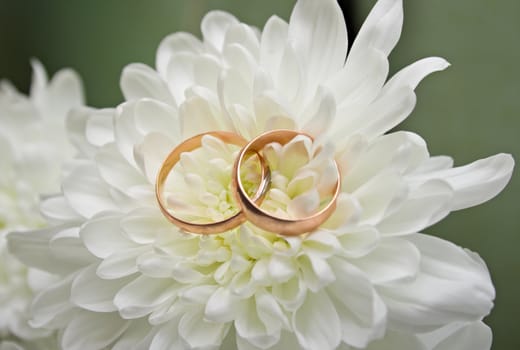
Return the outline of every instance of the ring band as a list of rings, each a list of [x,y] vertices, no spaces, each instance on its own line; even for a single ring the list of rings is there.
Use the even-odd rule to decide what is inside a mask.
[[[250,153],[254,152],[258,154],[268,143],[277,142],[283,146],[299,135],[304,135],[313,138],[304,133],[291,130],[273,130],[260,135],[243,147],[235,161],[233,170],[232,181],[232,188],[234,191],[235,198],[239,204],[245,217],[256,226],[271,232],[291,236],[300,235],[304,233],[311,232],[328,219],[335,210],[337,198],[339,194],[341,186],[341,178],[339,168],[335,161],[338,177],[331,199],[326,206],[313,215],[299,219],[291,219],[276,217],[264,211],[247,195],[240,178],[240,170],[243,162]]]
[[[213,136],[227,144],[232,144],[241,147],[247,144],[247,140],[235,133],[222,131],[213,131],[194,136],[186,140],[172,150],[163,163],[157,175],[155,190],[158,203],[161,211],[166,218],[175,225],[188,232],[202,234],[209,234],[225,232],[238,226],[247,220],[241,211],[230,217],[221,221],[201,224],[192,223],[180,219],[176,217],[167,209],[163,196],[163,188],[170,172],[180,159],[182,153],[192,151],[202,146],[202,138],[207,135]],[[265,196],[270,184],[270,170],[263,158],[259,153],[257,153],[261,166],[261,181],[256,192],[251,200],[254,202],[261,202]]]

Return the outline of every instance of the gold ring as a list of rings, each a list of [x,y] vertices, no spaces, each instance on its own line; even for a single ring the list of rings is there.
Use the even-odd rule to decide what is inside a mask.
[[[299,219],[290,219],[277,217],[270,214],[261,209],[247,194],[240,179],[240,171],[243,160],[247,158],[249,154],[254,152],[258,154],[268,143],[277,142],[283,146],[300,134],[313,138],[304,133],[291,130],[274,130],[262,134],[258,136],[243,147],[235,161],[232,176],[232,188],[234,192],[235,198],[239,204],[245,217],[252,223],[258,227],[274,233],[291,236],[300,235],[314,230],[327,220],[334,211],[336,207],[336,203],[341,187],[341,178],[339,168],[335,161],[338,178],[331,199],[326,206],[313,215]]]
[[[182,153],[192,151],[202,146],[202,138],[207,135],[217,138],[227,144],[232,144],[241,147],[247,144],[247,140],[235,133],[222,131],[213,131],[194,136],[186,140],[172,150],[163,163],[158,173],[155,187],[156,197],[161,211],[166,218],[175,225],[188,232],[202,234],[209,234],[225,232],[238,226],[247,220],[241,211],[230,217],[224,220],[220,221],[202,224],[188,222],[175,217],[166,207],[163,195],[163,188],[169,174],[173,168],[180,159]],[[262,171],[261,175],[262,179],[256,192],[251,200],[254,202],[261,202],[265,196],[270,184],[270,170],[261,155],[257,153],[261,166]]]

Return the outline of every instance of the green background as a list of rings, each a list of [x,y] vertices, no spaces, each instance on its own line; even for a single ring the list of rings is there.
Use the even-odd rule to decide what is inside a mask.
[[[417,89],[418,103],[414,112],[400,128],[417,132],[425,138],[432,154],[450,154],[458,165],[501,152],[511,153],[520,160],[520,143],[518,139],[520,128],[520,0],[435,0],[404,0],[405,20],[402,38],[391,56],[392,73],[420,58],[433,55],[445,57],[453,65],[446,71],[428,77]],[[222,9],[232,12],[243,21],[261,27],[272,13],[287,19],[295,1],[269,0],[258,1],[240,0],[99,0],[81,1],[59,0],[0,0],[0,77],[10,79],[23,91],[27,91],[30,78],[29,57],[38,57],[51,73],[66,66],[76,69],[83,78],[89,104],[98,107],[113,106],[122,100],[118,87],[120,70],[129,62],[142,62],[153,65],[156,47],[166,34],[181,30],[199,34],[200,19],[209,9]],[[442,222],[427,230],[480,253],[490,268],[497,291],[496,307],[487,319],[494,332],[494,350],[520,349],[517,318],[520,311],[520,214],[516,200],[520,192],[520,178],[517,170],[511,182],[503,193],[493,200],[478,207],[454,213]],[[351,32],[356,32],[375,0],[351,0],[343,5],[347,12]]]

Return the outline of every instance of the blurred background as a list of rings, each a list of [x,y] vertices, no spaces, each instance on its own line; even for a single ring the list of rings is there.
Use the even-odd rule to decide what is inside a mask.
[[[418,132],[428,143],[431,153],[451,155],[459,165],[502,152],[511,153],[520,161],[520,0],[436,0],[404,0],[405,18],[402,38],[391,56],[391,73],[421,58],[434,55],[446,58],[453,65],[448,70],[428,77],[417,89],[418,102],[414,112],[399,128]],[[256,1],[234,0],[94,0],[84,1],[52,0],[0,0],[0,78],[10,79],[21,91],[27,92],[31,73],[29,58],[39,58],[51,74],[63,67],[72,67],[83,77],[88,104],[98,107],[114,106],[122,101],[119,85],[119,75],[123,67],[130,62],[142,62],[153,66],[156,48],[163,37],[172,32],[182,30],[200,35],[200,19],[209,9],[222,9],[232,12],[243,21],[261,27],[272,13],[288,20],[295,0],[270,0]],[[517,318],[520,308],[520,216],[518,200],[520,193],[520,172],[517,168],[513,178],[504,192],[494,199],[478,207],[457,212],[426,231],[478,252],[489,265],[497,291],[496,307],[486,321],[494,330],[494,350],[520,349]],[[351,41],[376,0],[349,0],[342,5],[347,17]]]

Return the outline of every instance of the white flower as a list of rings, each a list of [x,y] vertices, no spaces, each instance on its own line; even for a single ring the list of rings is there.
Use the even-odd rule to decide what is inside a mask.
[[[456,341],[458,349],[489,349],[488,343],[465,342],[466,330],[489,340],[491,334],[480,321],[493,307],[494,289],[484,262],[477,255],[438,238],[418,233],[453,211],[482,203],[499,193],[510,179],[514,161],[504,153],[455,169],[449,156],[431,157],[422,138],[406,131],[384,134],[408,116],[415,104],[414,88],[428,74],[448,67],[442,58],[427,58],[412,64],[387,81],[388,55],[399,38],[402,24],[401,0],[380,0],[367,18],[346,59],[347,39],[344,18],[334,0],[299,0],[288,23],[276,17],[269,19],[261,33],[224,12],[210,12],[202,21],[203,41],[183,32],[166,37],[158,48],[156,70],[140,64],[129,65],[122,74],[121,85],[126,101],[114,110],[79,110],[68,120],[71,137],[83,154],[62,184],[63,194],[44,201],[41,212],[57,226],[33,232],[10,234],[10,249],[27,264],[63,276],[62,280],[40,293],[34,300],[32,326],[61,331],[61,343],[64,349],[272,349],[365,349],[444,350]],[[272,145],[267,150],[274,181],[264,207],[294,217],[316,209],[322,191],[335,179],[330,166],[333,156],[341,167],[343,188],[334,215],[311,235],[289,238],[263,231],[247,223],[232,231],[208,237],[182,233],[162,216],[154,196],[155,175],[166,153],[189,136],[211,130],[231,130],[249,139],[263,131],[278,128],[302,129],[316,138],[315,144],[301,136],[283,147]],[[201,149],[185,154],[167,186],[169,204],[185,216],[198,220],[213,220],[228,215],[235,206],[229,191],[230,170],[237,150],[207,136]]]
[[[81,83],[75,73],[69,70],[61,70],[49,83],[44,69],[39,62],[33,61],[34,76],[29,97],[20,93],[8,82],[2,80],[0,87],[0,179],[0,339],[10,339],[16,342],[22,342],[25,348],[35,347],[44,349],[43,344],[52,343],[52,339],[38,339],[51,334],[48,330],[34,328],[29,326],[29,306],[35,292],[50,282],[47,273],[34,269],[28,269],[7,251],[5,236],[7,231],[40,228],[46,223],[39,212],[40,196],[59,192],[62,162],[66,159],[73,159],[73,149],[68,141],[65,126],[65,118],[69,109],[83,103]],[[0,340],[1,347],[5,344]]]

